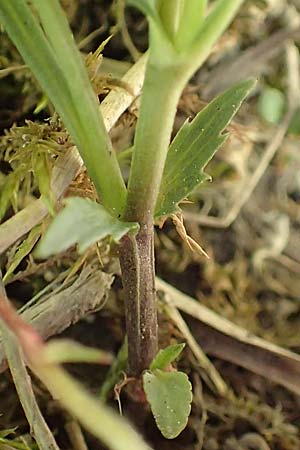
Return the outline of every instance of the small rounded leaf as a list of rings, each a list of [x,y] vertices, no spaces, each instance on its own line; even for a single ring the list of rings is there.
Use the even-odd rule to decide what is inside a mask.
[[[263,119],[270,123],[275,124],[279,122],[282,117],[284,111],[285,105],[285,97],[283,93],[279,90],[268,86],[263,90],[258,103],[258,109],[259,113]]]
[[[163,436],[168,439],[176,438],[186,426],[191,409],[192,395],[192,388],[190,383],[186,374],[182,372],[167,372],[156,369],[157,370],[145,372],[143,376],[143,386],[154,417],[157,425]]]

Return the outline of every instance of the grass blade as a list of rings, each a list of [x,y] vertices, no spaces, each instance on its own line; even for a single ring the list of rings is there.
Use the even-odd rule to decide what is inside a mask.
[[[57,110],[79,150],[104,205],[116,215],[121,213],[125,204],[126,190],[115,154],[113,153],[110,140],[106,131],[96,98],[88,78],[83,62],[74,42],[61,8],[57,0],[53,1],[34,2],[46,34],[44,34],[32,11],[25,0],[3,0],[0,4],[0,20],[24,59],[33,72],[37,79]]]

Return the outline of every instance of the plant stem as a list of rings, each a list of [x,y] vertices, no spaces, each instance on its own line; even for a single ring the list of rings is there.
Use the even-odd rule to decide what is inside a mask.
[[[183,69],[184,75],[180,74],[180,68],[175,65],[171,67],[156,67],[149,62],[146,70],[145,79],[139,117],[135,137],[132,164],[128,187],[127,207],[125,213],[125,219],[129,221],[137,221],[141,224],[149,222],[149,217],[152,220],[165,162],[178,102],[185,83],[187,80]]]
[[[148,225],[142,225],[140,230],[137,236],[125,236],[122,241],[120,249],[120,259],[123,284],[126,296],[125,306],[126,318],[126,326],[128,341],[128,370],[130,375],[139,376],[144,369],[148,368],[158,350],[156,301],[154,275],[155,277],[154,266],[153,229],[153,223]]]
[[[147,68],[139,118],[135,137],[133,158],[128,190],[127,206],[124,219],[139,222],[140,229],[136,236],[128,235],[122,240],[120,251],[120,258],[126,301],[125,305],[126,313],[126,325],[128,337],[128,367],[131,375],[139,376],[144,369],[148,368],[157,351],[157,320],[155,286],[154,249],[154,228],[153,219],[156,201],[163,171],[178,101],[184,85],[182,78],[177,75],[177,67],[160,68],[149,63]]]
[[[182,91],[187,81],[208,55],[214,43],[230,22],[243,0],[219,0],[199,32],[195,34],[195,42],[189,53],[179,53],[171,42],[178,25],[177,18],[183,4],[180,0],[172,1],[167,0],[160,11],[160,15],[169,39],[157,29],[157,22],[150,23],[150,52],[145,77],[139,117],[135,137],[131,171],[128,186],[127,202],[123,218],[127,221],[139,222],[140,230],[136,236],[127,236],[121,241],[120,260],[126,299],[126,315],[128,339],[128,361],[129,371],[132,375],[139,376],[143,370],[149,367],[157,349],[157,326],[154,272],[153,223],[154,212],[163,172],[177,106]],[[198,3],[202,8],[198,12],[203,14],[206,1]]]

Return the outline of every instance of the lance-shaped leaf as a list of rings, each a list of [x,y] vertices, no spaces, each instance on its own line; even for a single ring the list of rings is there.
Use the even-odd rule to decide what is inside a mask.
[[[40,258],[46,258],[54,254],[64,251],[74,244],[78,244],[78,249],[79,253],[83,253],[89,246],[101,239],[110,236],[117,241],[130,230],[136,230],[138,226],[134,223],[123,222],[115,218],[108,213],[103,206],[88,199],[77,197],[70,197],[65,200],[66,206],[54,219],[36,250],[35,255]]]
[[[133,6],[140,10],[141,11],[146,15],[155,19],[155,21],[158,17],[157,8],[157,0],[127,0],[128,5]]]
[[[40,224],[32,228],[32,229],[26,239],[22,241],[16,250],[10,262],[10,264],[3,278],[3,282],[6,283],[9,278],[10,278],[14,271],[19,265],[22,261],[31,251],[38,240],[42,232],[42,225]]]
[[[200,29],[202,23],[204,19],[207,6],[207,0],[185,0],[182,5],[182,11],[179,25],[178,30],[176,36],[176,47],[180,49],[184,49],[188,47],[193,41]]]
[[[33,166],[34,175],[37,182],[40,193],[47,207],[49,212],[54,216],[54,197],[51,188],[51,171],[48,160],[46,152],[42,150],[43,151],[38,151],[34,152],[32,156]]]
[[[163,349],[160,349],[159,351],[153,360],[150,366],[150,370],[161,369],[163,370],[170,364],[180,355],[183,350],[185,346],[185,343],[180,343],[182,344],[177,344],[171,345]]]
[[[170,146],[168,153],[156,208],[155,217],[157,218],[170,215],[178,210],[178,203],[188,196],[196,187],[204,181],[210,178],[203,170],[220,146],[224,143],[228,136],[224,131],[233,117],[239,109],[242,102],[253,87],[255,82],[252,79],[238,84],[219,96],[198,113],[192,122],[186,121],[177,134]]]
[[[56,364],[74,362],[103,364],[108,365],[112,363],[113,359],[112,355],[102,350],[95,348],[88,347],[78,342],[67,339],[53,339],[45,345],[44,355],[46,362],[51,364],[54,363]]]
[[[192,396],[192,388],[190,383],[186,374],[182,372],[167,372],[158,369],[145,372],[143,376],[143,386],[154,417],[157,425],[164,437],[168,439],[172,439],[178,436],[185,427],[186,427],[191,408]]]
[[[20,179],[17,172],[11,172],[10,174],[6,176],[4,184],[4,186],[1,186],[0,197],[0,221],[1,221],[5,214],[9,206],[9,204],[13,202],[13,199],[17,193],[20,182]]]

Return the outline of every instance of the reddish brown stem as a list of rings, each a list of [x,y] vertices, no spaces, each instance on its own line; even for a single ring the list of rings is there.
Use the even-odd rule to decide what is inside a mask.
[[[149,367],[157,351],[157,319],[155,285],[154,258],[153,233],[153,223],[141,225],[140,230],[136,236],[128,235],[123,238],[120,248],[120,260],[123,282],[126,298],[125,302],[126,322],[126,326],[128,338],[128,366],[129,374],[135,376],[139,376],[143,370]]]
[[[43,344],[43,340],[31,325],[27,324],[17,313],[8,300],[1,292],[0,295],[0,318],[5,322],[7,326],[18,338],[21,345],[28,353],[32,352],[41,351]]]

